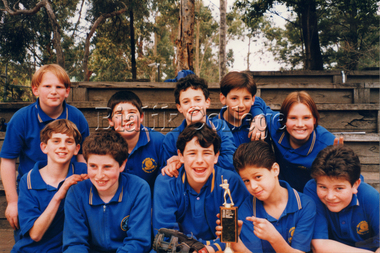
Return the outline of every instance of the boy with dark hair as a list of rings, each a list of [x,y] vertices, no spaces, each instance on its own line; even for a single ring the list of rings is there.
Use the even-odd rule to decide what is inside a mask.
[[[159,175],[156,181],[153,202],[153,228],[155,235],[160,228],[165,228],[178,230],[188,236],[193,236],[199,241],[206,245],[209,252],[214,252],[223,249],[225,245],[216,240],[215,228],[216,216],[219,211],[219,207],[223,205],[224,199],[224,189],[218,185],[223,183],[221,176],[228,181],[233,201],[236,206],[240,206],[248,194],[242,182],[236,173],[228,170],[223,169],[215,165],[218,159],[221,142],[220,138],[217,133],[205,124],[199,122],[188,126],[182,131],[177,140],[178,157],[183,165],[179,171],[179,177],[170,177]]]
[[[358,156],[348,147],[341,145],[327,146],[317,156],[312,165],[311,175],[313,178],[305,186],[304,192],[313,198],[317,206],[317,213],[316,224],[312,244],[316,252],[367,252],[374,251],[379,252],[379,193],[369,185],[362,181],[361,176],[361,166]]]
[[[155,179],[160,172],[163,161],[161,157],[162,143],[164,139],[164,135],[160,133],[142,125],[144,114],[142,110],[142,102],[136,94],[130,91],[118,91],[109,100],[107,106],[109,110],[108,118],[110,126],[122,136],[126,141],[128,145],[128,150],[129,156],[123,173],[128,173],[136,175],[148,182],[153,193]]]
[[[48,156],[48,162],[37,162],[33,168],[21,178],[18,205],[18,210],[21,233],[20,239],[14,245],[12,252],[61,252],[62,244],[62,235],[64,220],[64,213],[63,209],[66,193],[70,186],[86,178],[86,165],[83,163],[71,162],[71,158],[79,152],[81,140],[81,135],[74,123],[65,119],[60,119],[49,123],[41,132],[40,137],[41,143],[40,145],[42,152]]]
[[[87,162],[88,174],[89,179],[79,183],[69,190],[65,205],[65,220],[63,236],[63,252],[148,252],[151,245],[151,196],[149,186],[143,179],[128,173],[121,173],[124,169],[128,155],[128,144],[118,132],[102,130],[90,135],[83,144],[83,154]]]
[[[232,157],[236,148],[233,137],[226,123],[216,117],[210,118],[206,115],[206,111],[210,104],[209,92],[207,83],[204,79],[200,78],[195,75],[189,75],[179,80],[174,91],[176,105],[179,112],[183,114],[185,118],[180,126],[168,133],[167,133],[163,142],[163,162],[168,164],[162,170],[162,174],[166,174],[170,176],[178,176],[178,169],[181,165],[178,159],[177,154],[176,144],[179,134],[189,125],[198,122],[200,122],[214,129],[220,137],[222,144],[220,149],[220,153],[218,161],[218,165],[224,169],[233,170]]]
[[[241,144],[236,151],[234,155],[234,163],[235,167],[251,195],[244,202],[239,210],[239,217],[244,219],[240,223],[242,226],[238,243],[232,243],[232,248],[238,252],[308,252],[310,249],[310,243],[312,238],[315,215],[315,205],[311,198],[295,190],[286,182],[278,179],[280,169],[270,145],[263,141],[255,141],[247,143]],[[222,228],[220,225],[217,230]]]
[[[249,142],[253,140],[265,139],[265,127],[266,125],[265,120],[262,115],[263,111],[259,106],[265,106],[265,102],[260,98],[255,96],[257,89],[253,76],[246,72],[235,72],[230,72],[221,79],[220,84],[220,100],[224,107],[220,110],[219,118],[227,122],[228,127],[230,128],[234,138],[236,147],[243,143]]]
[[[83,114],[76,108],[67,104],[65,100],[69,95],[71,84],[69,77],[63,68],[56,64],[50,64],[42,67],[32,76],[32,90],[34,95],[38,97],[36,102],[17,111],[13,116],[7,126],[7,129],[0,155],[1,159],[1,176],[8,204],[5,213],[8,221],[13,229],[18,229],[17,211],[18,191],[16,186],[22,176],[32,169],[37,161],[47,161],[47,156],[38,148],[40,144],[39,135],[41,130],[50,122],[57,119],[67,119],[73,122],[77,127],[84,140],[89,134],[89,129],[88,124]],[[79,149],[78,159],[74,156],[73,161],[85,162]],[[16,159],[19,158],[18,175],[16,181]],[[14,239],[18,240],[16,234]]]

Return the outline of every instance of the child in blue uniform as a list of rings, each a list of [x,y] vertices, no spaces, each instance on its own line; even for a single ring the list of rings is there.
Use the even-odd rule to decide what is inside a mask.
[[[263,141],[255,141],[240,145],[234,155],[234,165],[251,195],[244,202],[238,212],[243,221],[238,223],[242,224],[239,243],[232,243],[232,248],[238,252],[306,252],[310,250],[310,244],[312,237],[315,217],[316,213],[315,209],[315,205],[311,198],[295,190],[286,182],[278,179],[280,169],[270,145]],[[221,230],[221,225],[216,229]]]
[[[108,114],[110,126],[119,133],[120,133],[127,143],[129,156],[123,173],[128,173],[136,175],[147,181],[150,186],[152,192],[153,192],[154,184],[156,178],[159,173],[162,164],[161,153],[164,136],[163,134],[142,125],[144,114],[142,110],[142,102],[136,94],[130,91],[118,91],[109,99],[107,107],[109,108],[110,113]]]
[[[311,165],[318,153],[327,146],[334,144],[335,136],[322,127],[318,125],[319,115],[316,105],[308,93],[301,91],[290,93],[282,103],[280,113],[275,112],[265,105],[262,100],[256,102],[261,103],[261,107],[266,116],[267,126],[268,131],[273,142],[276,156],[276,160],[281,169],[279,178],[289,183],[291,187],[295,188],[297,191],[302,192],[305,185],[311,178],[310,173]]]
[[[18,191],[16,188],[16,159],[19,158],[17,183],[24,174],[31,170],[37,161],[47,161],[47,156],[41,151],[39,135],[41,130],[50,122],[57,119],[67,119],[73,122],[77,127],[81,134],[83,139],[89,135],[89,129],[88,124],[83,114],[75,107],[66,104],[65,99],[69,95],[71,83],[69,77],[63,68],[55,64],[42,66],[32,77],[32,90],[34,95],[39,97],[36,102],[17,111],[13,116],[8,124],[6,134],[0,155],[1,159],[1,176],[8,204],[5,213],[8,221],[13,229],[18,229],[17,212]],[[85,161],[79,149],[78,157],[78,161]],[[77,161],[74,155],[73,161]]]
[[[19,220],[21,231],[20,239],[14,245],[12,252],[62,252],[62,235],[64,220],[64,213],[63,209],[66,193],[70,186],[86,178],[87,169],[85,164],[76,162],[72,163],[71,158],[79,152],[81,140],[81,135],[74,123],[64,119],[60,119],[50,123],[42,130],[40,135],[42,152],[48,156],[48,162],[37,162],[31,171],[23,176],[19,185],[20,190],[18,202],[19,212]]]
[[[312,166],[312,170],[311,174],[313,179],[308,182],[305,187],[304,192],[313,198],[317,207],[317,213],[316,224],[313,237],[312,244],[316,252],[369,252],[373,251],[380,252],[379,245],[379,193],[372,187],[361,180],[361,165],[358,157],[350,148],[340,145],[336,145],[327,147],[318,154]]]
[[[166,174],[170,176],[178,176],[178,170],[181,165],[178,160],[176,144],[179,134],[184,130],[186,126],[200,121],[215,130],[220,137],[222,144],[220,149],[220,153],[218,161],[219,166],[225,169],[234,170],[232,159],[233,154],[236,149],[232,133],[230,131],[225,121],[221,120],[216,117],[210,118],[206,115],[206,109],[210,107],[210,102],[208,86],[205,80],[194,75],[189,75],[179,80],[174,91],[176,105],[179,112],[183,114],[185,118],[180,126],[166,134],[163,144],[163,162],[168,165],[162,169],[162,174]]]
[[[219,186],[223,183],[221,177],[228,180],[233,201],[236,206],[240,206],[243,201],[248,195],[243,183],[236,173],[216,166],[219,154],[219,148],[221,143],[220,138],[211,128],[199,122],[188,126],[182,131],[178,138],[177,144],[179,160],[184,164],[179,171],[179,177],[170,177],[159,175],[156,181],[153,202],[153,230],[155,235],[160,228],[176,229],[187,235],[194,237],[207,246],[208,253],[224,249],[224,246],[219,240],[216,240],[215,228],[216,216],[219,211],[219,207],[223,205],[224,199],[224,189]]]
[[[221,91],[220,96],[220,100],[224,107],[220,110],[219,118],[227,122],[227,124],[231,131],[234,137],[236,147],[243,143],[251,142],[251,140],[264,139],[265,137],[265,127],[260,129],[260,124],[252,125],[256,127],[252,127],[250,124],[259,123],[263,113],[255,101],[255,100],[263,100],[260,98],[255,96],[257,89],[256,84],[253,78],[249,73],[243,72],[229,72],[220,82],[220,87]]]
[[[79,183],[69,190],[65,204],[65,220],[63,236],[63,252],[148,252],[151,245],[151,196],[149,186],[146,181],[134,175],[127,173],[120,173],[124,170],[128,154],[128,145],[123,137],[115,131],[99,131],[90,135],[83,144],[83,153],[87,162],[88,174],[89,179]]]

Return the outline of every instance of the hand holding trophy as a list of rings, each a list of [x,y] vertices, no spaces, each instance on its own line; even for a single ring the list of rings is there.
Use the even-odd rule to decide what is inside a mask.
[[[220,185],[224,190],[224,201],[223,206],[220,207],[220,219],[222,228],[221,235],[221,242],[226,243],[226,247],[224,252],[229,252],[227,253],[233,252],[231,248],[231,243],[233,242],[238,243],[238,230],[237,207],[235,207],[232,198],[227,179],[223,179],[223,174],[222,176],[222,182],[224,182]],[[227,203],[227,196],[230,200],[230,203]]]

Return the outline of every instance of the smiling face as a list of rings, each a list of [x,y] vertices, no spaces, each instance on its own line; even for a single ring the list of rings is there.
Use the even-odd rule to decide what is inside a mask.
[[[249,92],[247,88],[242,88],[240,89],[232,89],[225,97],[221,92],[220,97],[221,103],[225,106],[227,106],[227,110],[225,111],[223,115],[227,122],[235,126],[240,126],[242,120],[250,111],[251,107],[254,103],[255,97]]]
[[[132,104],[127,102],[125,103],[120,103],[115,106],[112,113],[112,117],[108,119],[111,127],[112,127],[126,139],[139,133],[141,125],[143,121],[143,115],[140,115],[139,110]]]
[[[314,130],[314,126],[316,122],[316,120],[313,116],[311,111],[305,104],[301,103],[294,103],[291,107],[287,116],[286,123],[286,129],[290,136],[290,144],[294,149],[298,148],[304,144],[309,140],[310,136]]]
[[[125,160],[121,166],[111,155],[104,155],[90,154],[87,159],[87,164],[88,176],[92,183],[96,188],[100,197],[104,200],[105,199],[110,200],[115,194],[118,188],[119,184],[119,178],[120,174],[124,169],[126,162]]]
[[[71,159],[74,155],[77,155],[80,148],[80,144],[76,144],[75,139],[71,136],[66,135],[68,134],[56,133],[52,133],[51,137],[48,139],[47,143],[41,142],[40,146],[43,153],[47,154],[49,163],[62,164],[66,164],[70,163]]]
[[[246,167],[245,169],[239,170],[239,174],[251,195],[264,202],[270,198],[272,194],[276,187],[279,187],[278,178],[279,170],[279,166],[277,163],[273,163],[271,171],[266,168],[261,168],[250,166]]]
[[[207,148],[202,147],[199,143],[197,137],[194,137],[191,141],[187,142],[182,155],[178,149],[178,155],[180,160],[184,165],[189,185],[197,192],[199,193],[204,184],[206,183],[214,168],[214,164],[216,164],[218,160],[219,153],[215,154],[213,145],[211,145]]]
[[[51,72],[46,72],[42,77],[41,83],[37,86],[33,86],[32,89],[34,95],[39,97],[40,105],[41,109],[46,112],[51,110],[53,108],[58,108],[62,107],[62,104],[69,94],[71,88],[66,88],[64,84]]]
[[[201,89],[189,88],[180,92],[179,101],[181,103],[176,105],[179,112],[183,114],[187,122],[187,125],[197,122],[205,122],[206,118],[206,110],[210,105],[210,98],[206,99]]]
[[[331,212],[339,212],[349,205],[352,199],[353,194],[356,194],[361,180],[359,179],[351,186],[349,181],[343,178],[337,178],[325,176],[321,176],[316,179],[317,185],[317,194],[319,198],[326,206]]]

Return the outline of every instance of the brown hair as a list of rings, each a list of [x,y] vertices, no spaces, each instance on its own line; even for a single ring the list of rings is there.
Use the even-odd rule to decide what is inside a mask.
[[[128,145],[126,141],[118,132],[111,130],[101,130],[93,133],[88,136],[85,140],[83,144],[83,154],[86,161],[87,161],[89,156],[93,154],[96,155],[110,155],[119,163],[120,167],[128,157]]]
[[[82,140],[82,138],[81,134],[74,123],[69,120],[65,119],[59,119],[53,121],[48,124],[41,130],[40,135],[40,140],[41,142],[46,144],[50,138],[51,138],[53,133],[58,133],[65,134],[74,138],[76,144],[80,144]]]
[[[303,91],[299,91],[297,92],[293,92],[288,95],[283,102],[281,106],[280,113],[280,121],[283,127],[284,126],[285,126],[290,109],[295,103],[301,103],[306,105],[310,110],[315,120],[315,123],[314,128],[318,127],[318,122],[320,118],[319,113],[318,111],[315,103],[311,97],[307,92]]]
[[[220,85],[221,93],[226,97],[231,90],[236,88],[237,89],[245,88],[253,95],[251,96],[255,96],[257,89],[256,84],[253,78],[249,73],[245,72],[241,72],[233,71],[224,76],[220,83]]]
[[[246,143],[241,144],[234,153],[233,158],[233,163],[235,168],[237,172],[251,166],[253,167],[264,168],[271,170],[273,165],[276,161],[275,155],[271,147],[267,142],[259,140],[260,141],[253,141]]]
[[[331,145],[320,151],[315,159],[312,164],[311,173],[311,177],[317,181],[318,177],[325,176],[336,178],[342,178],[348,180],[352,186],[360,177],[361,170],[361,166],[359,158],[354,152],[354,151],[346,146],[342,145]]]
[[[206,101],[209,97],[209,94],[208,85],[206,80],[197,76],[194,74],[190,74],[185,77],[180,79],[177,83],[175,88],[174,91],[175,100],[176,104],[180,105],[180,100],[179,102],[180,96],[180,92],[183,91],[187,90],[189,88],[202,90]]]
[[[112,118],[112,114],[114,109],[118,104],[123,103],[129,103],[136,107],[140,114],[140,117],[143,113],[142,108],[142,103],[140,99],[136,94],[131,91],[119,91],[112,95],[112,96],[109,100],[107,106],[109,109],[108,118]]]
[[[32,78],[32,87],[38,87],[40,84],[42,80],[43,75],[48,72],[50,72],[53,74],[65,85],[66,89],[71,87],[71,82],[69,77],[65,70],[59,65],[57,64],[49,64],[43,66],[37,70],[34,74]]]

